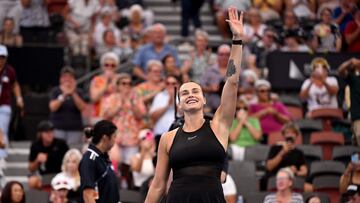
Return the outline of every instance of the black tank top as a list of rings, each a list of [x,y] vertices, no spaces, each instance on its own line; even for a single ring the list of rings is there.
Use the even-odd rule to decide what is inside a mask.
[[[201,128],[193,132],[187,132],[183,131],[182,126],[177,131],[172,144],[169,154],[169,160],[170,166],[173,170],[173,178],[174,180],[180,177],[191,175],[199,175],[215,177],[220,177],[221,171],[223,167],[226,154],[224,148],[219,141],[212,130],[210,124],[210,120],[205,120],[205,121]]]

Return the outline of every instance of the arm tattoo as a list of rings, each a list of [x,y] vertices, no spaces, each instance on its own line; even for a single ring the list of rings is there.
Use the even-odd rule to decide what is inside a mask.
[[[227,77],[231,77],[232,75],[236,73],[236,68],[234,62],[233,58],[232,60],[231,58],[228,63],[226,75]]]

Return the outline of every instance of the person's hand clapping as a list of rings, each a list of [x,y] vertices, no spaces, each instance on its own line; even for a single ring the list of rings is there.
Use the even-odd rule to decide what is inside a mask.
[[[48,155],[45,153],[39,153],[37,156],[36,161],[39,163],[43,163],[47,161],[47,159]]]

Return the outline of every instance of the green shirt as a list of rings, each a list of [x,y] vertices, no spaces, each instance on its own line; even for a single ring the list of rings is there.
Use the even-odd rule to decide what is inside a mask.
[[[231,142],[231,144],[235,144],[241,147],[245,147],[254,145],[258,143],[258,141],[254,139],[249,130],[244,126],[243,126],[241,130],[239,135],[235,141]],[[261,130],[260,124],[257,118],[250,117],[249,119],[248,117],[248,122],[249,122],[251,126],[258,130]],[[230,132],[234,131],[238,125],[239,123],[237,119],[234,119]]]

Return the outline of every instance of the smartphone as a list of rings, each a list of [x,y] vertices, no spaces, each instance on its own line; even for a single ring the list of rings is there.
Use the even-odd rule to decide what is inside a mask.
[[[351,157],[351,162],[356,165],[359,164],[359,154],[358,153],[354,153]]]

